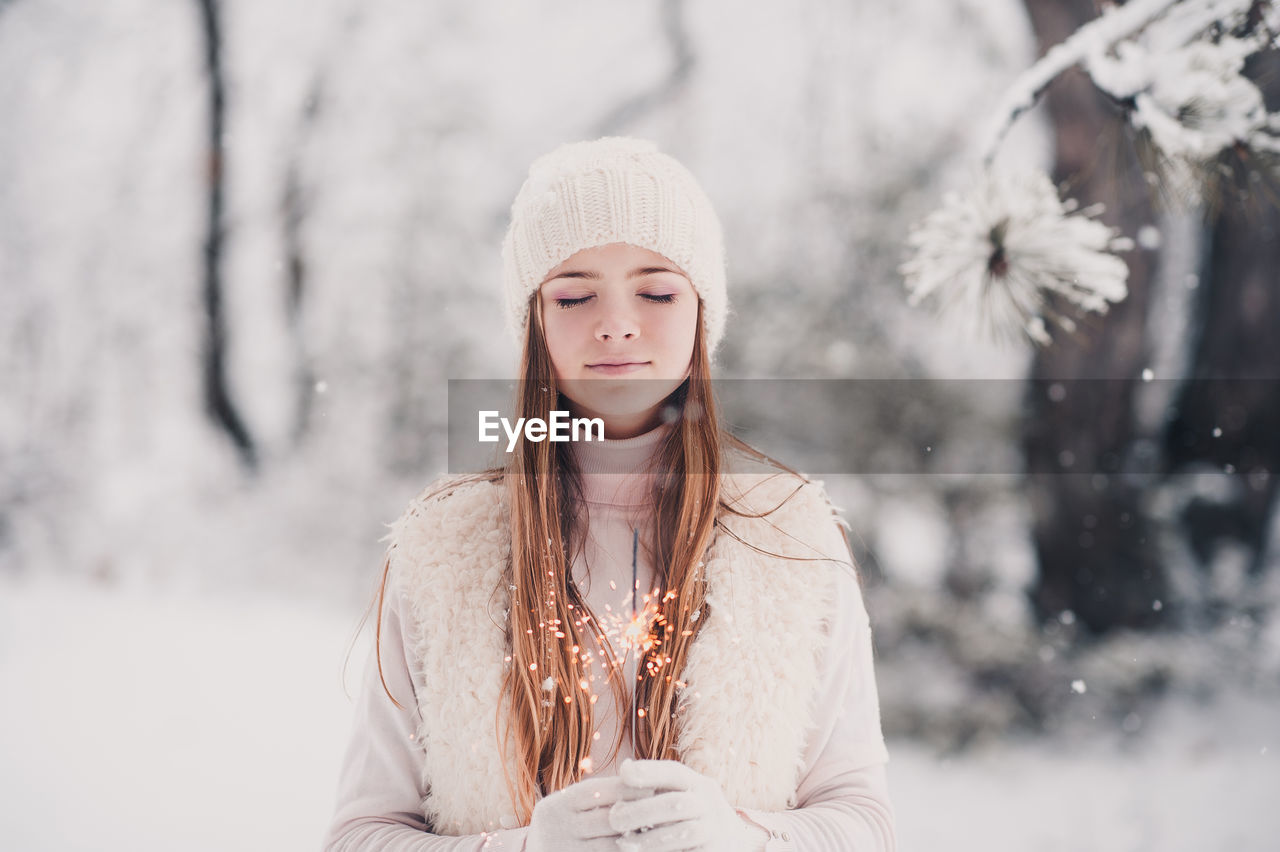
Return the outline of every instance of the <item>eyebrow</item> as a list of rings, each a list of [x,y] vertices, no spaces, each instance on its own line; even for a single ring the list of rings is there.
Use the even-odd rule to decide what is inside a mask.
[[[559,278],[584,279],[597,280],[603,277],[600,273],[593,271],[568,271],[544,280],[544,284]],[[634,278],[656,273],[665,273],[681,274],[677,270],[660,266],[648,266],[634,269],[626,275],[628,279]]]

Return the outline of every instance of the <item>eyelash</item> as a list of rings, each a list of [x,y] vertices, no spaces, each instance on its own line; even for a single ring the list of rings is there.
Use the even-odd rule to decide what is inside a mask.
[[[641,294],[642,298],[654,303],[668,304],[673,302],[677,299],[675,294],[656,295],[650,294]],[[557,299],[556,304],[563,309],[570,309],[587,301],[591,297],[582,297],[574,299]]]

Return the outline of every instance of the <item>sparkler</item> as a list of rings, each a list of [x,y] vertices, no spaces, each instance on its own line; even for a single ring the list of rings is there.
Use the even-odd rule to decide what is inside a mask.
[[[627,678],[630,659],[635,659],[635,674],[630,683],[631,737],[632,752],[637,752],[637,724],[645,718],[646,710],[639,705],[638,685],[644,676],[658,676],[667,661],[660,657],[649,660],[641,669],[641,663],[650,650],[661,645],[670,629],[661,609],[662,605],[676,597],[673,591],[663,595],[656,589],[641,595],[638,568],[638,529],[633,529],[631,589],[617,610],[607,603],[600,617],[595,618],[596,626],[609,645],[621,653],[604,655],[612,660],[610,677]],[[537,625],[559,638],[566,636],[558,619],[546,619]],[[594,656],[591,650],[574,645],[572,649],[573,655],[585,663]],[[593,675],[589,680],[585,677],[578,682],[578,688],[592,693],[590,699],[593,705],[597,697],[590,685],[595,681]],[[548,676],[541,686],[544,691],[553,694],[558,684]],[[583,611],[574,623],[584,627],[592,617]],[[588,761],[583,765],[586,772],[592,771]],[[542,702],[547,706],[553,706],[549,698]],[[616,584],[611,580],[609,586],[616,590]]]
[[[606,612],[611,623],[605,629],[606,635],[616,639],[622,650],[622,656],[619,664],[625,676],[628,660],[634,657],[636,670],[630,686],[631,706],[631,743],[633,754],[637,749],[637,730],[639,722],[645,715],[645,710],[639,706],[638,685],[642,676],[640,663],[644,655],[660,641],[654,634],[655,625],[660,626],[665,620],[661,614],[658,590],[654,589],[650,594],[640,595],[638,571],[638,529],[633,529],[632,570],[632,582],[629,594],[630,606],[630,619],[615,613],[606,605]],[[651,664],[647,669],[650,675],[656,674],[656,670]]]

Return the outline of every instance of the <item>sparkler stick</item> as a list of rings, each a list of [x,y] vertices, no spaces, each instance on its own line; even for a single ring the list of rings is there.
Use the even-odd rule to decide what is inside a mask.
[[[620,678],[625,678],[627,662],[634,658],[634,677],[630,685],[631,731],[632,750],[636,751],[638,722],[645,719],[646,710],[640,706],[637,686],[643,676],[656,676],[661,663],[647,664],[643,673],[641,667],[649,650],[662,644],[664,640],[654,635],[654,625],[665,624],[661,605],[675,596],[671,591],[660,599],[658,589],[640,596],[638,568],[638,529],[633,529],[632,578],[630,617],[626,617],[625,610],[614,611],[609,605],[605,606],[607,623],[601,623],[607,637],[615,640],[622,649],[614,670]]]
[[[631,599],[632,621],[633,626],[637,621],[638,614],[637,607],[638,585],[637,555],[638,545],[638,529],[633,529],[632,578]],[[640,656],[638,650],[635,659],[637,676],[633,680],[631,685],[632,701],[632,708],[631,729],[632,751],[635,756],[637,741],[638,713],[638,688],[639,662]]]

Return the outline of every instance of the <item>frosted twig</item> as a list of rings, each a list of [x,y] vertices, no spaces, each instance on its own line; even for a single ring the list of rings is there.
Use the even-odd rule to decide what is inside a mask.
[[[989,167],[999,146],[1015,121],[1035,104],[1050,83],[1066,70],[1079,64],[1092,54],[1102,53],[1120,41],[1138,32],[1173,6],[1186,0],[1133,0],[1123,6],[1113,8],[1083,26],[1065,40],[1052,48],[1039,60],[1019,76],[1007,90],[990,123],[984,146],[983,163]]]
[[[950,193],[942,206],[912,228],[907,240],[914,254],[900,266],[911,306],[932,298],[951,321],[989,331],[993,337],[1008,339],[1021,332],[1040,346],[1050,343],[1045,318],[1071,332],[1076,328],[1073,318],[1056,312],[1052,294],[1083,312],[1106,313],[1109,304],[1126,298],[1128,265],[1113,253],[1132,249],[1132,242],[1096,220],[1101,205],[1080,211],[1075,200],[1062,201],[1050,178],[1042,172],[1009,175],[996,170],[985,170],[968,194]]]

